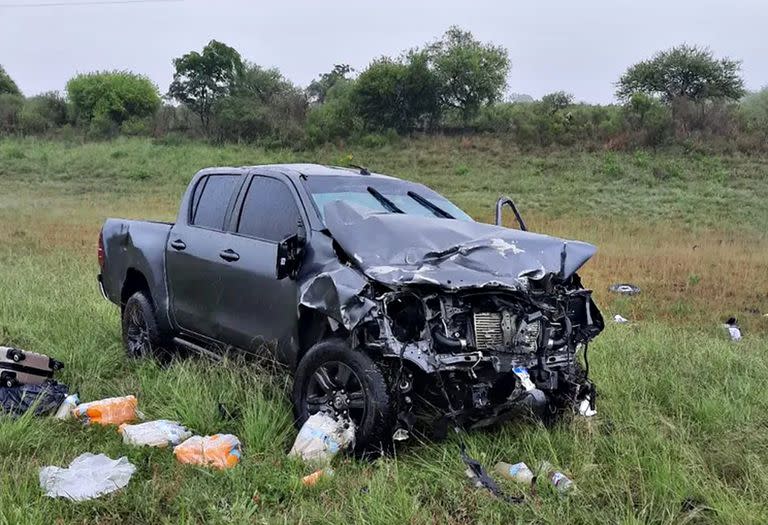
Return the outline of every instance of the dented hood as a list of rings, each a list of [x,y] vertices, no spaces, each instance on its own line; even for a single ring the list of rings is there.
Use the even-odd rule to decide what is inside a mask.
[[[435,284],[447,289],[495,287],[523,289],[529,279],[540,279],[549,274],[562,272],[565,279],[576,271],[597,251],[593,245],[578,241],[570,241],[549,236],[480,223],[403,214],[380,213],[339,201],[326,204],[324,211],[326,227],[339,245],[369,279],[393,286],[408,284]]]

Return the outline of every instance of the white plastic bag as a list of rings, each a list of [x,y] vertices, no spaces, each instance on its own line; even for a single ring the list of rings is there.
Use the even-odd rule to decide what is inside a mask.
[[[134,425],[126,424],[120,425],[119,430],[123,437],[123,442],[128,445],[141,446],[164,447],[171,445],[175,446],[190,437],[192,433],[178,422],[163,420],[157,420]]]
[[[41,467],[39,474],[39,480],[41,488],[46,491],[46,495],[50,497],[62,497],[75,501],[85,501],[115,491],[127,485],[132,475],[135,471],[135,466],[125,457],[114,460],[103,454],[96,455],[89,453],[85,453],[74,459],[67,469],[53,466]]]
[[[354,445],[355,435],[355,427],[354,423],[346,419],[341,418],[337,420],[323,412],[310,416],[301,428],[292,448],[289,453],[290,456],[297,456],[308,462],[319,464],[329,463],[338,452]]]

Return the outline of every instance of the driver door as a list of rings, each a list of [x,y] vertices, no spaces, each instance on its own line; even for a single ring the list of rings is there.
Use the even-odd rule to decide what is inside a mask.
[[[263,344],[275,341],[282,347],[293,344],[297,339],[297,312],[298,290],[296,282],[289,278],[278,280],[276,270],[278,244],[283,239],[296,233],[298,221],[301,216],[294,188],[281,179],[264,175],[252,175],[246,183],[246,191],[236,206],[229,227],[229,231],[223,253],[229,254],[226,259],[222,258],[217,265],[221,288],[217,323],[224,341],[246,350],[255,351]]]

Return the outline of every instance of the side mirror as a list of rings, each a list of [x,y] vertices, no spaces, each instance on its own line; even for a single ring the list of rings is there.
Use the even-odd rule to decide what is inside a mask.
[[[297,276],[301,265],[303,250],[306,240],[306,230],[301,219],[299,219],[297,233],[287,237],[280,242],[277,246],[276,267],[276,274],[278,281],[288,277],[294,280]]]

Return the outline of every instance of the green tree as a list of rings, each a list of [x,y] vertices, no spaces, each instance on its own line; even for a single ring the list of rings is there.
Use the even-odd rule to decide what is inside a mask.
[[[355,82],[355,101],[358,111],[370,129],[394,129],[401,133],[409,131],[420,125],[425,127],[438,118],[440,107],[440,87],[439,80],[429,66],[427,54],[420,52],[412,52],[399,61],[383,57],[371,63]]]
[[[245,64],[242,72],[232,85],[231,94],[218,100],[213,109],[215,126],[218,137],[222,139],[239,140],[259,140],[268,138],[279,143],[302,141],[307,105],[306,97],[303,91],[284,78],[280,71],[274,68],[266,69],[254,64]]]
[[[741,61],[728,58],[716,59],[709,49],[684,44],[658,53],[650,59],[638,63],[630,67],[618,81],[616,95],[622,100],[629,100],[634,93],[641,93],[658,97],[665,103],[670,103],[678,99],[684,99],[696,102],[721,99],[738,100],[745,94],[744,83],[740,75]]]
[[[557,91],[543,96],[541,100],[542,105],[550,114],[567,108],[573,104],[574,99],[573,95],[564,91]]]
[[[475,116],[483,105],[491,104],[501,98],[506,87],[510,64],[507,50],[503,47],[488,43],[483,43],[475,39],[471,32],[452,26],[441,39],[429,46],[428,51],[432,66],[436,72],[441,86],[441,101],[444,106],[454,108],[460,112],[465,123]]]
[[[112,123],[118,126],[128,118],[143,118],[153,115],[160,105],[158,90],[154,83],[146,77],[127,71],[104,71],[77,75],[68,81],[66,87],[67,97],[72,107],[73,117],[76,122],[92,123],[96,119],[100,126]]]
[[[349,80],[349,75],[354,71],[352,67],[347,64],[336,64],[333,69],[329,72],[321,74],[319,78],[312,81],[306,89],[308,99],[311,103],[318,104],[322,104],[325,100],[328,92],[337,82]]]
[[[220,99],[229,95],[236,81],[243,73],[244,66],[241,56],[235,49],[215,40],[211,40],[203,49],[202,53],[193,51],[173,60],[175,71],[173,79],[168,92],[168,96],[189,107],[200,119],[204,131],[208,134],[214,105]]]
[[[17,85],[0,64],[0,94],[21,95],[21,93]]]
[[[311,143],[318,144],[337,139],[344,139],[360,133],[363,129],[364,124],[355,103],[355,83],[352,81],[336,82],[328,91],[323,104],[311,106],[308,113],[306,127],[308,137]]]

